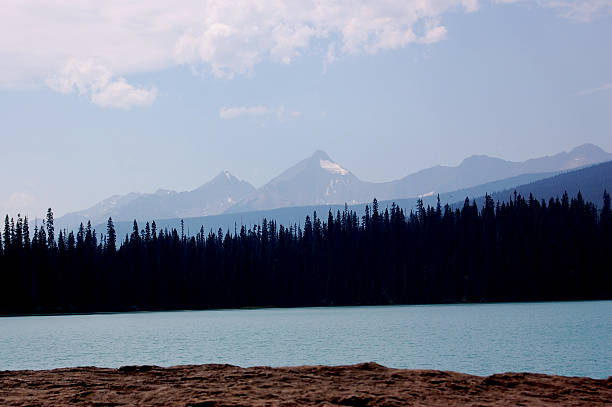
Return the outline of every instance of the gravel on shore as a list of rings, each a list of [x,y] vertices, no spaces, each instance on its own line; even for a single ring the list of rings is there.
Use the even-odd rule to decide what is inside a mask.
[[[36,371],[0,371],[0,406],[61,406],[65,405],[88,406],[198,406],[202,407],[239,406],[504,406],[512,405],[537,406],[612,406],[612,378],[600,380],[580,377],[568,377],[527,373],[506,373],[483,377],[446,371],[391,369],[372,362],[347,366],[308,366],[275,368],[265,367],[242,368],[229,365],[192,365],[163,368],[154,366],[126,366],[118,369],[86,367]]]

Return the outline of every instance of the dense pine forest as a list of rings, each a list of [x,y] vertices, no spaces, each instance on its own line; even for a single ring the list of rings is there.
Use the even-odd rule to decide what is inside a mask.
[[[45,221],[31,231],[27,218],[6,219],[0,238],[0,314],[13,314],[271,306],[308,306],[503,301],[612,299],[612,217],[609,194],[604,191],[604,206],[600,209],[583,199],[580,193],[570,199],[567,194],[546,202],[515,195],[509,203],[495,203],[489,195],[481,208],[467,199],[460,210],[440,205],[424,207],[420,200],[416,211],[407,213],[395,205],[382,210],[375,199],[361,218],[347,209],[321,217],[316,213],[306,218],[303,225],[277,225],[275,221],[264,219],[260,225],[248,229],[239,225],[232,231],[206,231],[202,228],[196,236],[186,236],[182,230],[157,230],[155,222],[138,225],[135,220],[130,236],[117,237],[111,218],[102,234],[83,224],[76,232],[55,231],[51,208]]]

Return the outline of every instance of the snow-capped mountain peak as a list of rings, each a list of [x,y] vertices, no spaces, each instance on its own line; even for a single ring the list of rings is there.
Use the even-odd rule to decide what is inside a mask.
[[[311,156],[299,162],[285,171],[258,190],[231,207],[227,212],[235,212],[302,205],[338,204],[369,199],[372,192],[370,183],[361,181],[352,173],[334,161],[323,150],[318,150]]]

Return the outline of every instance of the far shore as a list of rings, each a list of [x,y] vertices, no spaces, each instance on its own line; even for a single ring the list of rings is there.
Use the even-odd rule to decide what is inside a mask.
[[[569,405],[576,406],[603,406],[612,404],[612,378],[597,379],[526,373],[504,373],[483,377],[446,371],[392,369],[373,363],[341,366],[259,367],[244,368],[228,365],[209,365],[177,366],[164,368],[155,366],[125,366],[118,369],[87,367],[32,371],[0,371],[0,405],[21,406],[50,406],[63,405],[86,406],[130,406],[134,405],[211,407],[226,406],[316,406],[340,405],[345,406],[501,406],[514,405],[547,406]]]
[[[119,310],[83,311],[69,311],[21,313],[0,313],[0,318],[5,317],[51,316],[90,315],[106,315],[136,313],[165,312],[216,311],[251,310],[282,309],[319,308],[342,308],[365,307],[388,307],[399,306],[403,307],[416,306],[446,306],[453,305],[518,304],[558,303],[559,302],[567,303],[578,302],[603,302],[612,301],[612,299],[603,298],[601,299],[580,299],[558,300],[509,301],[490,301],[484,300],[477,302],[451,302],[429,303],[391,304],[361,304],[339,305],[316,305],[290,306],[270,305],[221,308],[160,308],[130,307]]]

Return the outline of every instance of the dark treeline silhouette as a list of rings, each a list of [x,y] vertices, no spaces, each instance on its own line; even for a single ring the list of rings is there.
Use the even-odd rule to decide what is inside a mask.
[[[287,227],[265,219],[258,227],[204,233],[203,227],[196,236],[186,236],[183,230],[157,230],[154,222],[141,228],[134,222],[133,232],[124,238],[116,236],[112,220],[108,220],[107,230],[98,235],[88,222],[75,232],[55,231],[51,209],[45,221],[31,233],[27,218],[5,219],[4,229],[0,235],[0,314],[212,308],[255,306],[301,306],[501,301],[612,299],[612,217],[609,194],[604,192],[604,204],[601,210],[578,195],[570,200],[567,194],[547,202],[517,195],[508,203],[496,203],[489,196],[481,209],[467,199],[462,208],[454,210],[447,206],[424,207],[420,200],[416,211],[407,213],[395,205],[381,211],[376,199],[361,218],[347,209],[320,218],[316,213],[306,219],[303,226],[292,225]]]

